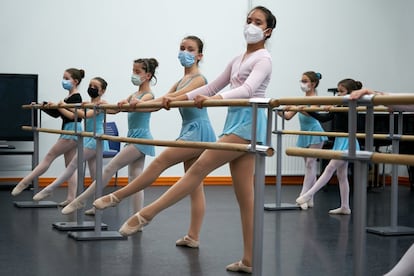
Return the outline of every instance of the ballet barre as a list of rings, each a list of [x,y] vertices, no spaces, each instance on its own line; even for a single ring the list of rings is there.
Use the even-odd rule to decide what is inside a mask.
[[[62,104],[41,104],[37,103],[22,105],[22,109],[47,109],[70,108],[92,108],[97,107],[104,110],[107,109],[111,109],[129,112],[132,111],[138,111],[139,109],[154,108],[164,108],[164,105],[160,102],[142,102],[135,105],[125,104],[121,105],[111,104],[94,104],[90,103]],[[260,105],[267,106],[270,108],[273,108],[279,106],[279,100],[275,99],[267,98],[253,98],[249,99],[245,99],[211,100],[205,100],[202,104],[203,107],[223,107],[234,106],[245,107],[252,106],[253,103],[259,103]],[[188,100],[186,101],[174,101],[169,103],[169,108],[188,107],[196,107],[194,101]]]
[[[280,98],[272,102],[276,108],[275,104],[282,105],[321,105],[347,105],[352,102],[357,103],[360,105],[409,105],[414,104],[414,94],[406,95],[380,95],[366,95],[357,100],[350,100],[349,95],[345,96],[330,96],[300,97],[294,97]]]
[[[203,142],[183,141],[159,140],[151,139],[133,138],[117,136],[113,136],[104,134],[100,135],[96,135],[92,132],[84,132],[86,131],[78,132],[65,130],[61,130],[45,128],[41,128],[26,126],[22,126],[22,130],[32,131],[36,131],[45,133],[60,134],[73,135],[85,137],[98,138],[102,140],[108,140],[128,143],[132,143],[149,145],[169,147],[197,148],[200,149],[225,150],[243,152],[251,152],[253,147],[249,144],[237,144],[233,143],[213,142]],[[268,157],[273,156],[274,152],[274,149],[268,146],[256,145],[256,150],[261,152]]]
[[[341,132],[325,132],[311,131],[289,130],[282,130],[281,132],[282,134],[291,135],[302,135],[319,136],[340,137],[349,137],[349,133]],[[373,134],[373,138],[376,139],[380,139],[384,140],[391,139],[393,135],[394,134]],[[399,139],[402,141],[414,141],[414,135],[399,135]],[[356,133],[356,137],[359,139],[363,139],[367,137],[367,134],[363,133]]]
[[[297,112],[306,111],[314,112],[317,111],[323,111],[328,112],[326,111],[333,112],[348,112],[350,108],[343,106],[332,106],[328,107],[318,106],[304,106],[300,107],[296,106],[286,106],[277,110],[280,112],[289,111],[293,111]],[[377,106],[372,109],[376,112],[390,112],[390,109],[386,107]],[[364,112],[368,109],[364,106],[359,106],[355,109],[359,112]]]
[[[349,149],[348,154],[349,160],[354,160],[357,169],[354,177],[357,178],[367,174],[367,162],[371,159],[366,156],[365,159],[359,159],[360,153],[355,151],[356,129],[356,122],[357,104],[362,105],[366,105],[367,115],[366,119],[367,125],[366,147],[371,150],[372,131],[369,127],[370,114],[373,114],[373,105],[382,104],[414,104],[414,96],[383,96],[379,97],[373,96],[365,96],[358,100],[350,100],[348,96],[342,97],[335,96],[333,97],[304,97],[273,99],[261,102],[255,102],[251,100],[207,100],[202,103],[203,107],[213,106],[217,103],[217,106],[251,106],[255,109],[260,106],[268,108],[268,115],[270,109],[282,105],[316,104],[345,105],[349,105]],[[261,275],[262,251],[263,212],[258,211],[257,204],[261,202],[263,197],[263,185],[256,185],[257,184],[263,184],[264,176],[264,160],[265,154],[262,148],[256,149],[257,147],[252,139],[251,149],[245,148],[250,152],[256,153],[255,198],[254,228],[253,271],[254,275]],[[365,225],[366,199],[361,191],[366,185],[365,181],[355,192],[355,202],[357,213],[354,218],[354,267],[355,275],[364,275],[365,263],[365,256],[363,252],[365,248],[365,237],[364,233]],[[129,112],[147,108],[161,108],[165,107],[161,103],[155,104],[140,103],[135,106],[125,105],[121,106],[115,105],[103,105],[99,106],[91,105],[97,108],[108,109],[114,109]],[[185,107],[195,107],[194,101],[184,101],[182,102],[171,102],[169,106],[170,108],[182,106]],[[47,108],[51,108],[72,107],[69,105],[61,105],[57,106],[48,106]],[[44,106],[31,105],[27,108],[45,108]],[[101,135],[94,138],[99,140],[106,137]],[[268,116],[268,135],[269,131],[269,123],[272,117]],[[88,105],[80,105],[81,107],[90,108]],[[253,126],[252,130],[253,134],[255,130]],[[269,145],[269,138],[266,144]],[[263,209],[263,202],[260,208]],[[252,138],[256,136],[252,134]]]
[[[387,154],[373,153],[373,123],[374,105],[410,105],[414,104],[414,95],[404,95],[384,96],[370,95],[364,96],[357,100],[351,100],[349,96],[337,97],[307,97],[283,98],[278,100],[279,105],[343,105],[346,107],[330,107],[329,111],[348,112],[349,123],[348,124],[349,134],[347,134],[349,141],[349,148],[347,153],[341,152],[334,153],[339,158],[345,158],[350,161],[354,161],[354,179],[361,183],[354,190],[354,207],[357,211],[354,216],[354,246],[353,250],[354,268],[354,275],[365,275],[365,263],[366,237],[365,233],[366,219],[366,191],[368,170],[368,162],[372,162],[391,157]],[[366,128],[365,141],[366,152],[356,151],[356,141],[357,135],[356,130],[357,114],[359,110],[366,112],[365,123]],[[277,129],[276,132],[278,136],[277,152],[278,156],[281,154],[278,152],[281,148],[280,144],[283,131]],[[299,107],[296,111],[313,110],[327,110],[322,107]],[[311,151],[308,157],[326,157],[325,153],[321,153],[317,151]],[[394,140],[400,138],[400,134],[386,135],[382,138]],[[404,156],[393,159],[398,164],[408,160],[401,160]],[[289,149],[289,154],[294,152]],[[280,161],[279,157],[278,159],[278,168]],[[380,108],[376,107],[377,111]]]
[[[414,156],[411,155],[401,154],[379,153],[366,151],[357,151],[356,158],[374,163],[383,163],[405,165],[414,165]],[[310,157],[328,159],[349,160],[349,156],[347,151],[340,151],[320,149],[299,148],[291,147],[286,149],[286,154],[291,156]]]
[[[38,132],[75,135],[82,137],[94,137],[97,141],[114,139],[112,140],[123,142],[145,144],[159,146],[200,148],[204,149],[221,150],[228,150],[245,152],[255,154],[254,197],[254,225],[253,248],[253,275],[262,275],[263,235],[263,220],[264,215],[262,211],[264,198],[265,168],[265,157],[274,155],[274,150],[270,146],[271,133],[270,129],[272,117],[271,116],[272,108],[278,105],[278,101],[273,99],[253,98],[252,99],[234,100],[207,100],[202,103],[202,107],[215,106],[249,106],[253,109],[252,116],[252,138],[250,144],[237,144],[233,143],[174,141],[157,140],[130,138],[106,135],[105,134],[99,135],[89,132],[64,131],[60,130],[24,126],[23,129]],[[114,109],[119,111],[132,112],[142,109],[153,108],[163,108],[164,106],[160,103],[139,103],[134,106],[128,104],[120,106],[116,105],[73,104],[51,105],[34,104],[22,106],[23,108],[38,109],[75,108]],[[267,121],[266,145],[256,145],[256,126],[257,112],[258,108],[267,108],[268,122]],[[179,101],[169,103],[169,108],[178,107],[195,107],[194,101]],[[97,157],[102,153],[102,147],[101,143],[97,143]],[[97,171],[102,170],[102,164],[98,164],[98,161],[102,162],[101,158],[97,158]],[[101,173],[97,173],[96,184],[101,183]],[[97,184],[96,197],[100,197],[99,189]],[[79,240],[90,240],[89,236],[84,239],[82,235]],[[95,232],[101,234],[99,229],[95,226]],[[99,211],[96,216],[100,217]]]

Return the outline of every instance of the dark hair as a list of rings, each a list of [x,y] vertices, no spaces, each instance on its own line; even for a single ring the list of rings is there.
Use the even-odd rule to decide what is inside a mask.
[[[99,77],[94,77],[93,80],[97,80],[101,85],[101,87],[104,91],[106,89],[108,84],[107,83],[103,78]]]
[[[155,71],[158,66],[159,65],[157,60],[154,58],[141,58],[136,60],[135,59],[134,63],[138,63],[143,64],[143,69],[144,69],[146,73],[150,73],[151,75],[151,77],[150,82],[154,77],[155,81],[156,84],[157,80],[157,79],[155,75]]]
[[[268,28],[274,29],[276,26],[277,21],[275,16],[274,16],[270,10],[263,6],[255,6],[249,13],[249,14],[255,10],[260,10],[265,14],[267,27]],[[271,33],[270,35],[265,38],[267,39],[271,37]]]
[[[70,68],[64,71],[68,72],[73,79],[78,81],[78,85],[80,84],[82,79],[83,79],[85,75],[85,71],[82,69]]]
[[[319,80],[323,78],[322,77],[321,73],[317,73],[313,71],[306,71],[308,72],[304,72],[303,75],[305,75],[309,78],[311,82],[316,83],[315,86],[315,88],[318,87],[319,83]]]
[[[191,35],[184,37],[183,41],[184,40],[189,39],[194,41],[194,43],[195,41],[198,47],[198,53],[203,53],[203,48],[204,44],[202,40],[198,37],[193,35]]]
[[[362,84],[360,81],[356,81],[352,79],[348,78],[346,79],[344,79],[339,82],[338,81],[338,86],[341,85],[347,90],[347,94],[350,94],[352,91],[361,89],[363,85]]]

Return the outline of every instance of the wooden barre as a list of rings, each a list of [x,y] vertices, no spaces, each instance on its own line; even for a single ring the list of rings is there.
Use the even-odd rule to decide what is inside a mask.
[[[330,107],[328,111],[323,107],[304,107],[291,106],[287,107],[284,107],[283,110],[279,110],[280,112],[287,111],[294,111],[298,112],[303,111],[311,111],[309,112],[316,111],[337,112],[347,112],[349,111],[349,107]],[[374,111],[379,112],[385,112],[389,114],[390,110],[388,107],[379,106],[377,106],[373,108]],[[358,106],[356,110],[358,111],[356,112],[364,112],[368,109],[364,106]]]
[[[97,105],[89,103],[87,104],[64,104],[60,105],[56,104],[49,105],[37,104],[23,105],[22,108],[25,109],[47,109],[70,108],[91,108],[98,107],[102,109],[114,109],[118,110],[129,111],[138,110],[142,108],[162,108],[164,107],[161,102],[157,103],[152,102],[152,103],[145,102],[141,103],[138,103],[135,107],[131,107],[129,104],[125,104],[120,107],[115,104],[103,104]],[[235,106],[246,107],[251,106],[254,101],[247,99],[231,99],[227,100],[207,100],[203,102],[203,107],[218,107]],[[189,100],[187,101],[174,101],[169,104],[171,108],[178,107],[195,107],[195,101]],[[274,99],[264,99],[262,105],[266,105],[270,107],[278,106],[278,101]]]
[[[44,128],[33,128],[29,126],[22,126],[22,130],[35,131],[49,133],[59,134],[74,135],[85,137],[98,137],[103,140],[108,140],[120,142],[132,143],[149,145],[171,147],[197,148],[202,149],[224,150],[244,152],[251,152],[251,144],[222,143],[224,142],[205,142],[183,141],[153,140],[155,139],[130,138],[118,136],[106,135],[105,134],[94,136],[94,133],[90,132],[79,132],[64,130],[60,130]],[[266,156],[272,156],[274,153],[274,149],[270,147],[257,146],[264,152]]]
[[[319,136],[340,137],[349,137],[349,133],[339,132],[323,132],[311,131],[289,130],[282,130],[281,132],[282,134],[291,135],[300,135]],[[393,138],[388,134],[373,134],[373,138],[375,139],[384,140],[390,140]],[[414,141],[414,135],[402,135],[394,134],[394,135],[399,137],[400,140],[405,141]],[[362,139],[366,137],[366,133],[356,133],[356,137]]]
[[[315,97],[298,97],[282,98],[278,99],[279,105],[304,105],[308,104],[321,105],[341,105],[349,101],[346,97],[338,96],[325,96],[327,97],[320,96]],[[373,105],[401,105],[414,104],[414,94],[412,95],[386,95],[376,96],[372,97],[371,101]]]
[[[408,95],[410,94],[404,95],[393,95],[389,94],[391,95],[384,95],[378,96],[380,95],[375,95],[372,100],[373,105],[409,105],[414,104],[414,94]]]
[[[268,99],[267,105],[270,107],[275,107],[283,105],[303,105],[307,104],[322,105],[341,105],[349,101],[346,97],[334,96],[328,96],[326,97],[318,96],[316,97],[297,97],[274,99]],[[375,105],[401,105],[414,104],[414,95],[386,95],[384,96],[374,96],[371,101]],[[207,107],[212,106],[251,106],[252,102],[250,99],[229,99],[227,100],[207,100],[203,102],[203,106]],[[22,105],[23,109],[46,109],[69,108],[80,107],[89,108],[93,108],[95,104],[86,104],[82,106],[82,104],[49,105],[37,104]],[[162,103],[139,103],[133,108],[127,104],[123,105],[122,108],[128,110],[143,108],[163,108]],[[194,101],[188,101],[176,101],[170,103],[170,107],[195,107]],[[98,105],[102,108],[111,109],[119,109],[118,105],[110,104],[106,104],[104,105]]]
[[[286,148],[286,154],[290,156],[297,156],[318,158],[327,159],[331,159],[348,160],[348,158],[345,158],[347,152],[341,151],[328,150],[320,149],[298,148]],[[374,152],[369,154],[369,160],[374,163],[383,163],[392,164],[407,165],[414,166],[414,156],[405,154],[398,154],[378,153]]]

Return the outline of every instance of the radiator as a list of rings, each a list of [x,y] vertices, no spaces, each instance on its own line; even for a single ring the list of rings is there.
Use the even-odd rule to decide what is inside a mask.
[[[303,157],[289,156],[285,155],[285,149],[289,147],[296,147],[297,135],[282,135],[282,141],[281,164],[281,175],[303,175],[305,170]],[[275,151],[274,156],[266,158],[266,175],[276,175],[277,155]],[[276,139],[276,135],[272,135],[272,145],[276,151],[277,148]]]

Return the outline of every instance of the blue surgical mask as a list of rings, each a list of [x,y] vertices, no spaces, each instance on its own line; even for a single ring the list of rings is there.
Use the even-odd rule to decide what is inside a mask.
[[[178,55],[178,59],[179,59],[182,66],[187,67],[191,67],[195,62],[195,56],[189,52],[187,51],[180,51]]]
[[[136,86],[140,86],[143,82],[140,75],[134,74],[132,74],[131,78],[131,82]]]
[[[73,87],[73,85],[71,81],[69,80],[67,80],[63,79],[62,82],[62,86],[65,90],[69,90],[70,91]]]

